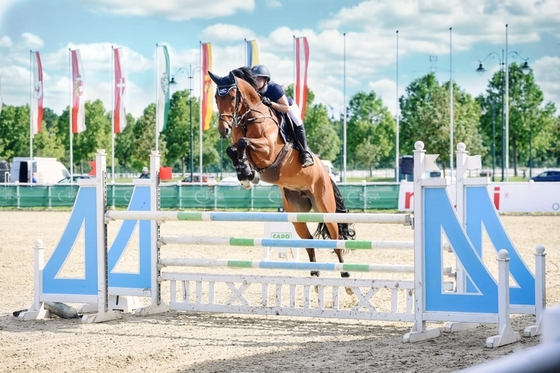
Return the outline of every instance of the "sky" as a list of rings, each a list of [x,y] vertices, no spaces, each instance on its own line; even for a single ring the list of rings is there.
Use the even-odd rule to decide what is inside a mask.
[[[112,108],[112,66],[111,47],[123,47],[127,82],[125,105],[126,111],[137,117],[156,97],[155,53],[157,44],[168,46],[172,73],[178,83],[174,89],[188,89],[191,84],[194,96],[200,96],[200,43],[212,43],[213,72],[221,76],[245,64],[245,40],[257,40],[260,62],[270,68],[274,82],[287,86],[294,81],[294,37],[307,37],[310,50],[308,85],[315,95],[315,103],[323,103],[336,118],[354,93],[374,91],[393,114],[397,112],[397,100],[411,82],[432,71],[442,84],[452,78],[461,89],[474,96],[484,93],[489,79],[505,60],[501,55],[507,44],[507,63],[521,63],[526,59],[533,71],[536,82],[543,90],[545,102],[553,101],[560,109],[560,0],[224,0],[0,0],[0,86],[3,103],[9,105],[24,105],[30,103],[30,50],[41,52],[44,76],[44,105],[60,114],[70,101],[69,66],[69,49],[81,49],[86,100],[102,99],[107,110]],[[487,71],[483,76],[475,73],[478,64],[488,56],[484,63]]]

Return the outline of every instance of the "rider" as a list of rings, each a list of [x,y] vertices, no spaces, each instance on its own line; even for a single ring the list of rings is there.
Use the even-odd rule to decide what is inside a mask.
[[[287,98],[283,89],[279,84],[271,81],[269,69],[263,65],[257,65],[251,68],[253,73],[257,78],[258,82],[257,91],[261,94],[263,103],[271,108],[284,113],[288,113],[294,124],[294,132],[296,139],[300,146],[301,150],[300,160],[303,168],[314,165],[313,157],[307,145],[305,130],[299,108],[295,102],[291,98]]]

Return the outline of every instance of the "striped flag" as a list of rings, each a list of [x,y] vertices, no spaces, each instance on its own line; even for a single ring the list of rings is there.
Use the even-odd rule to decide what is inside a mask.
[[[167,46],[157,46],[157,50],[156,54],[157,60],[157,104],[157,132],[162,132],[166,128],[170,103],[170,92],[169,88],[170,70],[170,61]]]
[[[39,52],[32,52],[32,65],[33,81],[31,111],[32,109],[31,118],[31,123],[32,135],[39,133],[42,129],[43,111],[44,111],[43,104],[43,75],[41,59]]]
[[[309,58],[309,45],[306,37],[295,38],[295,54],[296,76],[296,80],[294,89],[295,91],[295,101],[301,111],[302,120],[304,120],[307,100],[308,91],[307,78]]]
[[[251,67],[252,67],[259,64],[259,57],[258,48],[256,40],[246,40],[246,66]]]
[[[113,129],[115,134],[119,134],[123,131],[127,123],[124,102],[126,83],[123,69],[122,52],[122,48],[113,48],[114,68],[114,94],[113,117]]]
[[[80,50],[71,50],[71,59],[72,93],[72,111],[71,118],[72,128],[71,133],[75,134],[83,132],[86,130],[85,117],[85,106],[84,108],[85,98],[84,73],[82,65]]]
[[[201,43],[202,53],[202,75],[203,79],[202,88],[201,123],[201,130],[204,131],[210,129],[212,115],[213,113],[213,82],[208,75],[208,71],[212,69],[212,54],[211,43]]]

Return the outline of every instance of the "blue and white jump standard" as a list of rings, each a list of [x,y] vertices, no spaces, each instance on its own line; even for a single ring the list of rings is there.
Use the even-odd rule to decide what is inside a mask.
[[[118,300],[139,297],[150,297],[150,305],[144,308],[132,307],[138,315],[174,310],[360,319],[413,322],[413,328],[403,338],[403,342],[414,342],[438,336],[441,329],[426,327],[429,322],[453,322],[447,330],[457,330],[478,323],[498,323],[498,335],[488,338],[486,346],[495,347],[519,340],[519,334],[513,331],[509,322],[510,313],[536,314],[536,325],[526,328],[524,335],[540,335],[540,322],[545,303],[544,248],[538,247],[536,255],[536,276],[532,275],[509,240],[485,188],[489,179],[466,179],[467,169],[476,168],[476,157],[468,157],[463,144],[459,144],[457,155],[457,199],[455,207],[447,193],[448,183],[444,178],[423,178],[425,171],[434,170],[436,155],[426,155],[421,142],[416,142],[414,153],[414,218],[407,214],[345,214],[161,211],[159,204],[159,154],[153,151],[150,157],[151,179],[137,180],[128,211],[107,210],[105,153],[101,150],[96,156],[98,175],[94,182],[80,180],[80,190],[67,227],[49,262],[44,265],[41,247],[37,248],[35,255],[35,288],[33,306],[19,317],[27,320],[49,316],[43,305],[47,301],[94,304],[95,313],[83,317],[83,322],[99,322],[118,318]],[[414,266],[349,263],[340,264],[191,258],[161,258],[160,247],[167,244],[194,245],[237,246],[340,248],[354,250],[372,250],[381,247],[410,248],[412,244],[403,242],[343,241],[225,237],[169,236],[161,234],[161,225],[170,220],[195,221],[345,222],[362,224],[377,223],[412,225],[414,229]],[[279,275],[278,270],[300,271],[304,270],[413,273],[414,281],[365,278],[322,278]],[[85,273],[82,279],[59,278],[58,275],[82,227],[85,235]],[[134,231],[139,235],[139,269],[133,273],[119,273],[115,268],[126,249]],[[482,232],[489,236],[498,254],[498,282],[482,261]],[[443,266],[442,252],[450,247],[457,259],[457,283],[443,277],[454,271]],[[341,306],[339,289],[350,290],[358,301],[350,310]],[[272,275],[223,273],[221,267],[271,271]],[[116,220],[124,221],[112,245],[108,244],[107,225]],[[390,305],[380,306],[376,297],[382,291],[390,291]],[[162,300],[162,282],[169,284],[169,302]],[[218,300],[217,288],[226,289],[230,295],[226,300]],[[260,294],[256,301],[250,300],[248,288]],[[510,272],[517,285],[509,287]],[[193,272],[197,267],[207,272]]]

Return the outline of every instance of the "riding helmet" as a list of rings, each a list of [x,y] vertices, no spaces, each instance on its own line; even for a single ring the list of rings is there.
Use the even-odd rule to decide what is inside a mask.
[[[271,79],[270,72],[268,68],[264,65],[257,65],[251,68],[254,75],[258,77],[265,77],[269,80]]]

